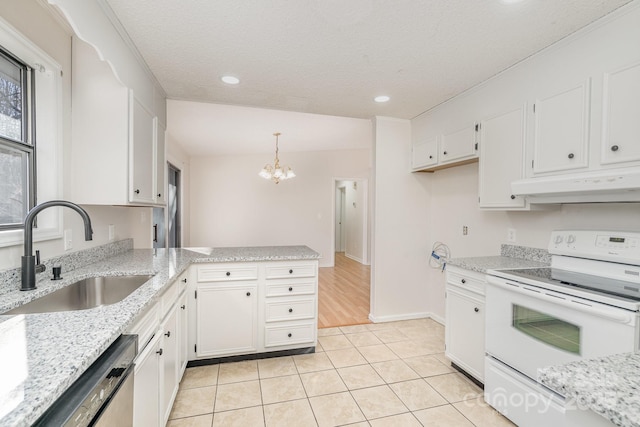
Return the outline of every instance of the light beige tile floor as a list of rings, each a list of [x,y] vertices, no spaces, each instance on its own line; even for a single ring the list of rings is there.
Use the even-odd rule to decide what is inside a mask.
[[[189,368],[185,373],[167,426],[225,427],[230,426],[255,427],[321,427],[340,426],[361,427],[461,426],[472,427],[514,426],[510,422],[487,405],[482,398],[482,390],[451,367],[444,354],[444,327],[429,319],[404,321],[323,329],[319,330],[319,343],[315,354],[291,356]]]

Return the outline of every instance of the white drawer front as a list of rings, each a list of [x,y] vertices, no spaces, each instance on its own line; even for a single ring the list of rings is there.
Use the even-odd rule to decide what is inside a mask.
[[[459,270],[449,269],[446,276],[447,283],[459,286],[460,287],[477,293],[481,295],[485,295],[485,290],[486,280],[484,275],[477,274],[473,274],[474,272],[467,271],[457,272]]]
[[[141,353],[151,339],[158,328],[159,314],[159,304],[154,304],[141,318],[137,319],[135,323],[127,330],[127,333],[132,334],[138,334],[138,353]]]
[[[161,312],[160,319],[164,318],[172,306],[176,301],[178,297],[179,293],[179,285],[177,281],[174,281],[161,297]]]
[[[316,267],[315,263],[285,263],[277,265],[270,265],[266,267],[266,279],[277,279],[293,277],[314,277],[316,274]]]
[[[315,335],[316,327],[315,322],[310,322],[308,323],[298,323],[289,325],[277,326],[269,326],[265,328],[265,347],[283,346],[288,345],[304,343],[314,344],[315,340]]]
[[[182,273],[179,277],[178,279],[179,287],[179,294],[181,294],[183,290],[187,287],[189,279],[189,269],[188,269]]]
[[[247,265],[229,265],[201,266],[197,268],[197,282],[203,282],[228,281],[253,280],[256,280],[258,276],[258,267],[254,264],[249,264]]]
[[[274,302],[270,301],[266,303],[266,322],[289,320],[295,320],[311,318],[315,317],[315,299],[306,299],[302,300],[291,299]]]
[[[308,280],[287,281],[279,282],[267,282],[266,289],[266,296],[271,297],[295,295],[302,295],[315,294],[316,290],[316,283],[314,279]]]

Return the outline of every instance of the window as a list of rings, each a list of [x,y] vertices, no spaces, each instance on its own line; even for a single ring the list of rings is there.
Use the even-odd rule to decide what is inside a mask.
[[[27,212],[35,203],[35,158],[33,125],[34,121],[32,104],[33,96],[33,74],[31,68],[12,56],[6,51],[0,48],[0,228],[4,229],[20,227]]]
[[[27,212],[36,202],[36,188],[38,201],[60,199],[63,195],[63,171],[62,167],[63,131],[63,118],[70,105],[64,103],[65,95],[70,96],[68,83],[63,85],[62,68],[58,62],[34,42],[48,41],[49,33],[37,35],[38,39],[33,41],[24,36],[7,22],[0,17],[0,117],[0,248],[23,244],[22,223]],[[34,242],[61,238],[63,227],[61,209],[47,209],[38,215],[37,224],[33,234]],[[58,57],[64,60],[70,52],[63,43],[49,44],[52,52]],[[53,34],[63,40],[61,34]]]

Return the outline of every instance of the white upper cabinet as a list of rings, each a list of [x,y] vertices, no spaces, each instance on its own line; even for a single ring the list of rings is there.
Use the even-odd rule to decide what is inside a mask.
[[[640,161],[640,63],[636,63],[630,66],[625,67],[604,75],[604,85],[603,126],[601,152],[601,163],[605,165],[624,166],[623,163]]]
[[[524,171],[525,122],[526,114],[526,104],[519,108],[508,111],[482,121],[480,125],[480,143],[479,180],[479,200],[481,208],[521,209],[526,207],[526,202],[524,198],[514,196],[511,191],[511,182],[522,178]]]
[[[430,139],[414,144],[412,148],[412,169],[415,171],[436,165],[438,162],[438,146],[440,137],[437,136]]]
[[[149,160],[154,158],[154,149],[156,126],[156,119],[151,111],[139,102],[131,92],[130,115],[130,140],[129,147],[130,153],[129,172],[130,176],[129,183],[129,201],[134,202],[153,204],[155,199],[154,172],[154,164]]]
[[[534,174],[566,171],[584,168],[588,167],[589,105],[589,80],[578,85],[557,93],[536,100],[534,105],[535,125],[533,169]]]
[[[440,156],[440,163],[444,164],[477,157],[477,146],[476,135],[477,125],[473,124],[444,135],[442,137],[439,154]]]

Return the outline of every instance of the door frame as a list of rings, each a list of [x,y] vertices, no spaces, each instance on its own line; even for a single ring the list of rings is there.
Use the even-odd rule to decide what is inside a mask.
[[[370,265],[369,230],[369,187],[367,178],[358,178],[350,177],[346,178],[342,177],[333,177],[331,188],[332,193],[331,200],[331,213],[331,252],[329,258],[331,267],[335,267],[335,252],[336,244],[335,240],[336,234],[336,191],[339,181],[354,181],[362,189],[363,203],[363,211],[362,250],[362,263],[365,265]]]

